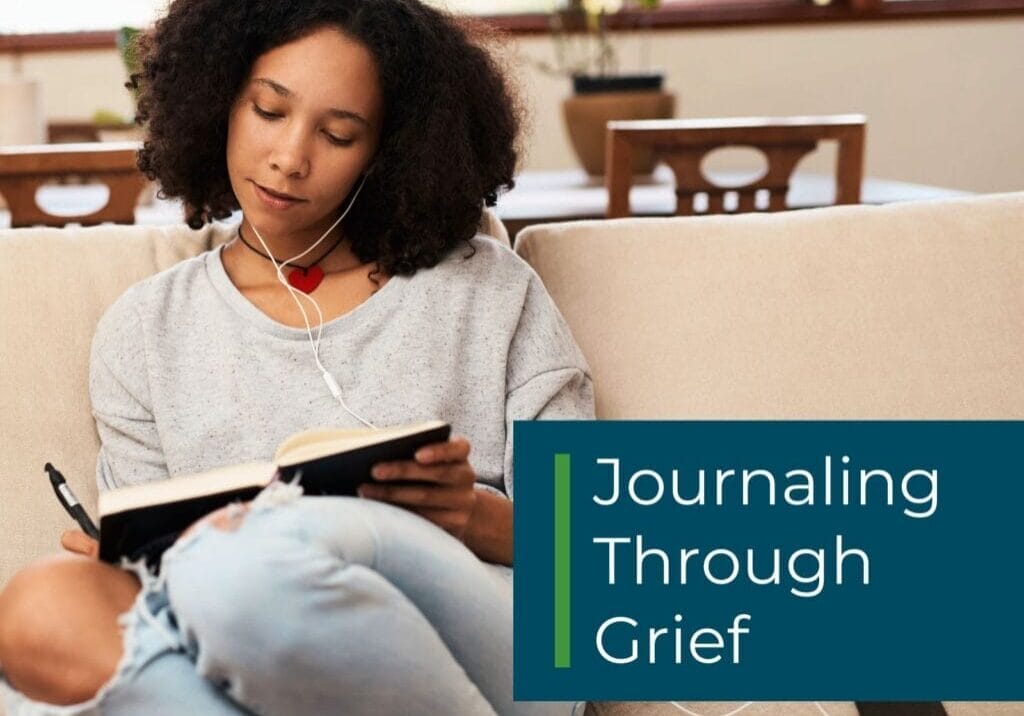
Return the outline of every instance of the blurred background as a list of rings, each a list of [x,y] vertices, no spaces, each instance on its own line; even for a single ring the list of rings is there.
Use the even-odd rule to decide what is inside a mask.
[[[658,92],[667,97],[653,114],[630,110],[616,120],[650,117],[709,118],[860,114],[867,118],[863,175],[969,192],[994,192],[1024,189],[1024,80],[1024,0],[625,0],[430,0],[431,4],[477,17],[508,33],[509,42],[499,48],[531,111],[521,168],[525,172],[582,171],[587,164],[567,118],[575,96],[571,75],[658,74]],[[15,145],[138,138],[130,126],[134,100],[123,86],[128,70],[117,45],[118,27],[144,28],[166,9],[166,0],[106,0],[100,3],[40,1],[8,5],[0,18],[0,145]],[[826,143],[799,163],[801,170],[827,172],[835,161],[835,147]],[[739,149],[717,153],[712,163],[724,170],[743,169],[761,160]],[[587,171],[590,183],[598,183],[603,157],[597,156]]]

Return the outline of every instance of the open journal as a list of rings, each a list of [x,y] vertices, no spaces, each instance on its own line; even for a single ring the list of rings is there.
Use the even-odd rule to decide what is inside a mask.
[[[280,445],[272,462],[256,462],[224,467],[194,475],[179,477],[107,491],[100,494],[98,504],[100,520],[100,559],[116,565],[123,555],[135,560],[145,557],[149,566],[158,569],[160,557],[185,529],[201,517],[234,501],[249,501],[274,479],[289,481],[297,478],[305,495],[330,495],[355,496],[358,484],[371,481],[370,469],[378,462],[412,460],[416,451],[424,445],[447,441],[450,435],[450,425],[442,421],[432,421],[396,427],[310,430],[292,435]]]

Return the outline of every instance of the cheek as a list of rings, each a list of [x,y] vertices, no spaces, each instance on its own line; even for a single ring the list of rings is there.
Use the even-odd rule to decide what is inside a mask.
[[[314,191],[321,201],[327,204],[340,203],[349,191],[357,186],[361,177],[360,170],[362,163],[354,152],[349,151],[337,156],[333,151],[325,151],[311,157],[314,169],[310,184]]]
[[[229,173],[233,179],[235,174],[242,169],[240,163],[245,154],[240,150],[246,143],[246,131],[243,120],[237,116],[237,113],[233,113],[229,119],[226,146],[226,156]]]
[[[273,125],[261,121],[251,112],[241,108],[235,112],[230,119],[228,124],[227,145],[229,156],[233,154],[236,158],[256,155],[264,146],[269,146],[272,142]]]
[[[333,190],[331,196],[337,205],[345,205],[352,192],[359,188],[360,182],[362,178],[357,169],[350,167],[339,180],[333,183]],[[356,200],[358,204],[364,194],[361,190],[360,198]]]
[[[259,159],[266,156],[266,147],[270,145],[270,140],[264,128],[257,125],[244,112],[239,116],[233,117],[229,123],[226,146],[226,158],[229,176],[233,185],[253,175],[257,168]]]

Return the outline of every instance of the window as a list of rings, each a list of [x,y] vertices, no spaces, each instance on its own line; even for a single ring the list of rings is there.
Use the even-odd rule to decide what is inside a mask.
[[[1024,0],[819,0],[823,7],[810,0],[662,0],[661,8],[646,19],[656,26],[687,28],[752,24],[859,20],[865,17],[884,19],[1024,14]],[[0,13],[0,51],[43,50],[114,46],[113,30],[125,25],[139,27],[151,25],[165,10],[169,0],[103,0],[97,3],[78,0],[34,0]],[[469,13],[491,17],[497,27],[515,33],[543,33],[549,29],[544,14],[556,7],[564,7],[569,0],[423,0],[428,3],[458,13]],[[631,29],[637,25],[637,14],[626,12],[609,22],[611,28]],[[91,32],[94,37],[69,38],[18,38],[24,35]],[[3,0],[8,5],[14,5],[14,0]]]
[[[167,0],[104,0],[100,2],[83,2],[79,0],[40,0],[36,2],[21,2],[0,14],[0,34],[26,34],[113,30],[125,25],[137,27],[149,25],[166,10]],[[550,11],[554,0],[426,0],[429,4],[446,8],[454,12],[464,12],[482,15],[509,15]]]
[[[79,0],[39,0],[32,2],[10,3],[8,8],[0,14],[0,34],[25,34],[112,30],[124,26],[143,26],[151,24],[164,10],[167,0],[104,0],[100,2],[83,2]]]
[[[558,0],[424,0],[428,4],[444,8],[452,12],[482,15],[508,15],[549,12]]]

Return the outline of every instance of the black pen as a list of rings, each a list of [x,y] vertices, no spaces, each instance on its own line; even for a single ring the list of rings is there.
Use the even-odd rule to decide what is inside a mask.
[[[87,535],[94,539],[99,541],[99,531],[96,527],[67,484],[64,477],[51,463],[47,462],[44,467],[48,474],[52,485],[59,501],[65,509],[76,521]]]

